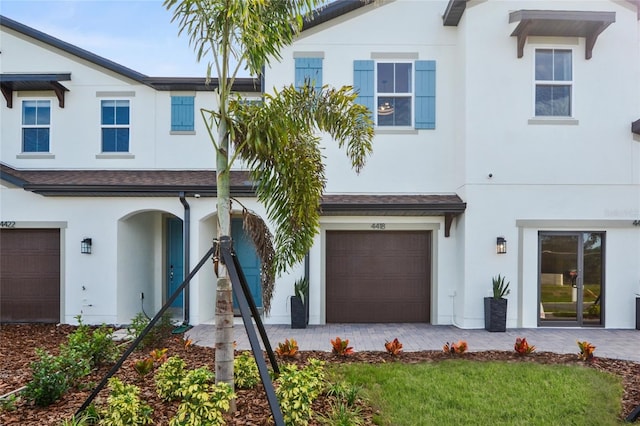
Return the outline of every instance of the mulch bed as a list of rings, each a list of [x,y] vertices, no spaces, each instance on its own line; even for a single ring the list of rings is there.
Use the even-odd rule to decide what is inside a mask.
[[[36,359],[34,348],[42,348],[56,355],[59,346],[76,327],[66,325],[22,324],[18,325],[1,325],[0,330],[0,396],[23,386],[29,381],[31,376],[30,363]],[[509,362],[534,362],[548,364],[582,365],[617,375],[622,378],[624,389],[620,418],[624,420],[640,403],[640,363],[596,357],[590,362],[579,361],[576,354],[558,354],[547,352],[537,352],[525,357],[517,356],[514,352],[500,351],[466,352],[461,358],[480,361],[497,360]],[[41,408],[32,406],[23,400],[19,400],[14,411],[0,411],[0,425],[52,425],[57,426],[65,419],[70,419],[90,394],[92,389],[82,390],[73,390],[65,394],[62,399],[49,407]],[[436,351],[406,352],[394,357],[382,352],[359,352],[347,357],[337,357],[328,352],[307,351],[299,353],[294,362],[304,364],[310,357],[333,363],[435,362],[451,358],[448,354]],[[135,351],[116,375],[124,381],[139,386],[141,398],[154,409],[154,425],[166,425],[177,410],[177,403],[165,403],[157,397],[152,375],[141,378],[133,369],[133,363],[148,356],[148,351]],[[270,425],[270,411],[263,388],[259,385],[255,390],[237,390],[237,411],[226,419],[228,425]],[[214,352],[212,348],[193,346],[185,348],[181,336],[172,336],[161,344],[168,349],[168,356],[179,356],[185,360],[189,368],[195,368],[208,364],[213,372]],[[87,378],[86,383],[98,383],[109,369],[105,367],[95,371]],[[325,398],[318,398],[314,404],[314,410],[319,413],[328,413],[329,401]],[[374,413],[372,407],[362,406],[362,413],[367,424],[371,424],[371,419]],[[97,402],[106,400],[107,391],[103,390],[97,398]]]

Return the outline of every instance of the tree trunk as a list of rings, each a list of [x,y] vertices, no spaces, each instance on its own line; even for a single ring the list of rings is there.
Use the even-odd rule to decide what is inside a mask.
[[[215,369],[216,383],[225,382],[233,388],[234,380],[233,361],[234,357],[233,308],[231,283],[226,268],[219,264],[218,273],[215,315],[216,332],[215,355]],[[217,183],[217,204],[218,238],[222,236],[230,236],[231,231],[230,202],[230,179],[228,163],[228,154],[229,144],[226,121],[222,118],[218,130],[218,138],[219,144],[216,159]]]

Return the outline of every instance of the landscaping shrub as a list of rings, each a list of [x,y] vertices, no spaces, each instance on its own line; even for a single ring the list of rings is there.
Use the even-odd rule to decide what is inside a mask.
[[[182,400],[179,406],[176,414],[170,421],[169,426],[190,426],[213,425],[220,425],[225,424],[223,414],[229,409],[230,401],[234,396],[233,390],[227,383],[214,384],[214,373],[210,371],[206,366],[189,371],[181,381],[179,393]]]
[[[285,422],[288,425],[307,425],[313,414],[312,405],[313,401],[319,396],[324,387],[324,381],[325,375],[323,362],[317,360],[311,359],[308,365],[300,369],[295,364],[287,364],[282,366],[280,375],[276,382],[277,383],[276,394],[279,400]]]
[[[260,377],[258,368],[254,358],[251,352],[244,352],[234,358],[234,381],[237,388],[242,389],[250,389],[256,386],[260,380]]]
[[[158,396],[165,401],[170,401],[178,399],[180,396],[180,390],[181,382],[185,377],[186,373],[185,370],[186,362],[177,356],[174,356],[169,358],[166,362],[159,367],[155,377],[156,389]]]
[[[50,354],[39,348],[35,350],[39,359],[31,363],[32,375],[32,379],[27,385],[23,393],[24,397],[28,400],[33,402],[37,405],[42,407],[50,405],[61,397],[69,388],[69,380],[61,365],[61,359]]]
[[[111,377],[108,382],[111,391],[107,401],[107,407],[102,412],[99,424],[103,426],[134,426],[152,424],[152,408],[139,399],[140,389],[134,385],[124,384],[119,378]]]
[[[138,349],[142,350],[153,346],[160,342],[165,337],[169,336],[174,327],[171,321],[171,316],[165,313],[143,339],[139,344]],[[150,321],[143,313],[138,313],[132,320],[130,325],[127,327],[127,331],[130,337],[134,339],[138,338],[142,333],[142,331],[146,328]]]

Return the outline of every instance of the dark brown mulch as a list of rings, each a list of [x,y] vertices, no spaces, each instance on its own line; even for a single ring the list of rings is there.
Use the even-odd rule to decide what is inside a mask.
[[[75,328],[67,325],[50,325],[31,324],[27,325],[1,325],[0,330],[0,396],[23,386],[30,380],[30,363],[36,359],[34,348],[43,348],[53,354],[57,354],[58,347]],[[620,376],[623,382],[624,392],[620,416],[622,420],[640,404],[640,363],[597,357],[587,363],[578,360],[576,354],[558,354],[547,352],[534,353],[525,357],[521,357],[512,352],[501,351],[467,352],[462,358],[479,361],[498,360],[509,362],[535,362],[549,364],[583,365]],[[0,411],[0,425],[59,425],[63,419],[71,418],[93,389],[69,391],[59,402],[45,408],[34,407],[21,399],[16,405],[16,411]],[[337,357],[327,352],[308,351],[302,352],[296,357],[295,362],[303,364],[310,358],[317,358],[332,363],[356,362],[365,363],[402,362],[408,363],[433,362],[451,358],[444,353],[435,351],[407,352],[395,358],[383,352],[358,352],[348,357]],[[151,375],[141,379],[132,367],[134,361],[147,357],[148,351],[135,351],[116,375],[126,382],[140,386],[141,396],[154,410],[154,425],[166,425],[177,409],[177,403],[163,403],[157,396]],[[259,385],[255,390],[237,390],[237,412],[228,418],[228,425],[269,425],[270,412],[263,388]],[[181,336],[173,336],[161,345],[168,348],[168,356],[181,356],[190,368],[208,365],[213,371],[214,349],[194,346],[185,349]],[[320,397],[314,404],[315,412],[328,413],[329,400]],[[104,367],[92,373],[87,382],[98,383],[110,368]],[[370,407],[361,407],[368,425],[374,413]],[[98,402],[105,400],[107,392],[103,390],[97,398]]]

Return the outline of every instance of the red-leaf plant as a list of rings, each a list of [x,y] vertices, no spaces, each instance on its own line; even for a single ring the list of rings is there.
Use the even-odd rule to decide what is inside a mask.
[[[526,338],[516,338],[515,344],[514,345],[514,349],[518,355],[527,355],[533,352],[536,348],[535,346],[531,345],[527,342]]]
[[[579,359],[583,360],[584,361],[589,361],[593,359],[594,355],[593,355],[596,348],[597,347],[587,341],[577,341],[578,347],[580,348],[580,352],[578,355]]]
[[[396,337],[393,341],[389,342],[390,341],[385,341],[385,348],[389,354],[395,356],[399,355],[402,351],[403,346]]]
[[[443,351],[452,355],[454,355],[463,354],[468,348],[467,342],[462,340],[460,340],[456,343],[451,343],[451,345],[448,341],[443,347]]]
[[[293,358],[297,353],[299,348],[297,343],[295,339],[291,338],[292,339],[285,339],[284,343],[278,343],[278,347],[275,350],[276,354],[281,357],[286,358]]]
[[[336,355],[342,356],[346,356],[350,355],[354,353],[353,347],[349,347],[349,339],[342,340],[339,336],[335,340],[331,340],[332,348],[332,353]]]

